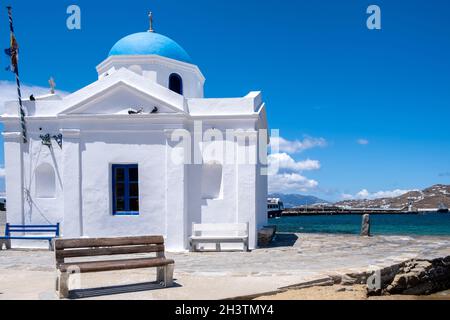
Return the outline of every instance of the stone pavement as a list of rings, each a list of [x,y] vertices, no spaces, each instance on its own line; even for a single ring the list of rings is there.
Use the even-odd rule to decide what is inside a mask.
[[[81,288],[113,286],[109,291],[105,289],[104,293],[127,292],[113,295],[103,295],[95,298],[106,299],[220,299],[274,291],[282,287],[293,285],[308,281],[320,279],[330,275],[363,272],[399,263],[412,258],[429,258],[450,256],[450,237],[377,236],[369,238],[347,235],[299,234],[280,234],[272,248],[254,250],[250,253],[234,252],[210,253],[168,253],[167,256],[175,260],[175,275],[177,286],[169,289],[149,290],[151,285],[136,285],[140,283],[151,281],[154,277],[154,270],[136,270],[87,274],[81,276]],[[54,283],[54,258],[52,252],[44,251],[9,250],[0,252],[0,299],[54,299],[53,289]],[[95,293],[86,291],[87,295]]]

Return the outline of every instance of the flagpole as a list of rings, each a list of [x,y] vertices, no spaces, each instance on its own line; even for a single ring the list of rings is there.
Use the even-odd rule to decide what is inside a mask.
[[[20,118],[22,133],[23,143],[27,143],[28,139],[27,140],[27,135],[25,115],[25,109],[23,105],[22,100],[20,82],[18,63],[18,48],[17,43],[15,39],[13,23],[12,12],[12,6],[7,7],[8,12],[10,29],[11,45],[10,51],[11,53],[11,65],[14,69],[15,76],[16,80],[18,97],[19,107]]]

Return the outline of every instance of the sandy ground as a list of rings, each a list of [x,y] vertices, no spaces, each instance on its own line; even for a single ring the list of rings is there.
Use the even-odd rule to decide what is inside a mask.
[[[317,286],[303,289],[291,290],[272,295],[267,295],[256,298],[255,300],[450,300],[450,290],[426,296],[398,295],[374,297],[367,297],[366,292],[366,286],[364,285],[343,286],[339,285],[334,285],[332,286]]]
[[[319,286],[302,289],[292,290],[288,290],[284,292],[272,295],[269,295],[256,298],[255,300],[366,300],[366,287],[363,285],[358,285],[343,287],[345,286],[336,285],[332,286]]]

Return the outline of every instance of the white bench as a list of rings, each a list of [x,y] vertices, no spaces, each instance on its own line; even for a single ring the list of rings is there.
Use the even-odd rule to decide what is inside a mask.
[[[192,235],[190,238],[190,243],[191,251],[197,251],[197,245],[201,243],[208,244],[212,243],[216,245],[216,251],[221,251],[220,243],[243,243],[243,251],[248,251],[249,227],[249,223],[227,224],[198,224],[192,223]]]

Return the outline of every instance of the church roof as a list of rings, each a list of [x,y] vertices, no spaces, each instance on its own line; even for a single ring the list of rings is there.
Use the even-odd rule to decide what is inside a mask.
[[[112,48],[109,53],[109,56],[120,55],[157,55],[180,61],[188,63],[191,63],[191,59],[185,50],[177,43],[171,39],[158,33],[150,32],[139,32],[127,36],[119,40]]]

